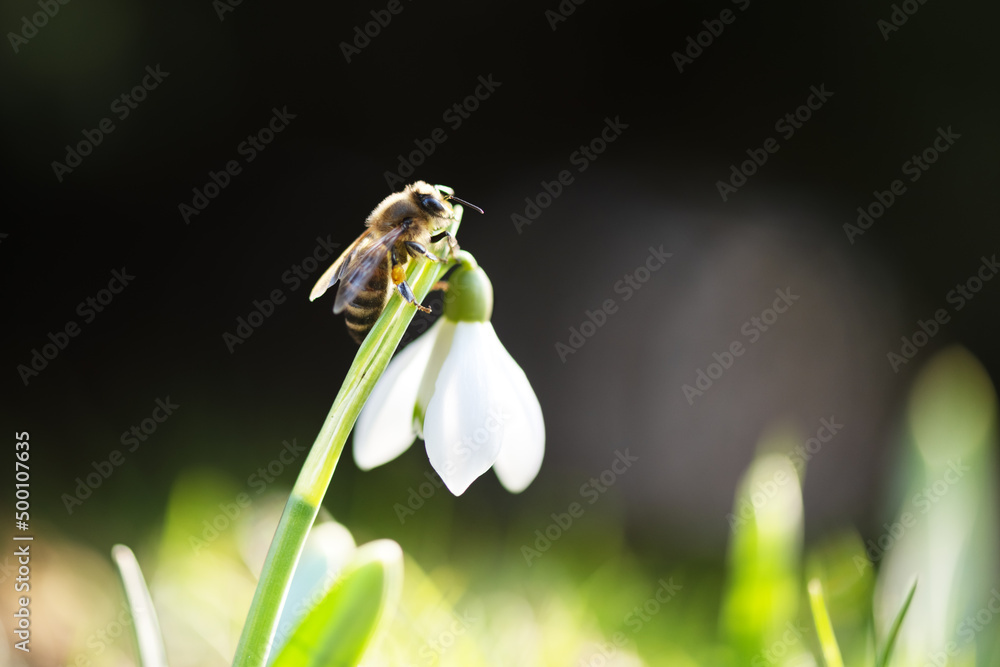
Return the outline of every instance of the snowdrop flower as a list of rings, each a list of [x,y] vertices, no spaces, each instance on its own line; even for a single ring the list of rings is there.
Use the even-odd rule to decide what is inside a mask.
[[[443,316],[427,332],[396,356],[375,386],[357,422],[353,449],[355,461],[365,471],[398,457],[418,437],[424,438],[430,463],[452,493],[460,496],[474,480],[493,466],[502,485],[513,494],[523,491],[537,475],[544,453],[544,425],[540,405],[523,371],[501,344],[490,322],[494,294],[488,277],[468,252],[459,252],[460,265],[449,280]]]

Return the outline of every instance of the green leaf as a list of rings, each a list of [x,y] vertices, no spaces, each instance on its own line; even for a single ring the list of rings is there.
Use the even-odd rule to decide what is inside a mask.
[[[888,663],[900,628],[914,596],[917,583],[915,578],[907,596],[890,629],[886,642],[883,648],[880,652],[875,663],[876,667],[885,667]]]
[[[828,667],[843,667],[843,662],[840,651],[825,602],[822,586],[818,579],[811,579],[808,584],[808,592],[815,625],[825,661]]]
[[[358,664],[377,633],[382,621],[390,619],[398,605],[402,590],[403,568],[402,552],[398,544],[390,540],[378,540],[359,547],[354,557],[318,604],[304,618],[275,659],[271,667],[352,667]]]
[[[138,654],[139,667],[166,667],[167,663],[164,645],[158,621],[146,583],[134,554],[127,546],[119,544],[113,547],[112,555],[120,576],[129,608]]]

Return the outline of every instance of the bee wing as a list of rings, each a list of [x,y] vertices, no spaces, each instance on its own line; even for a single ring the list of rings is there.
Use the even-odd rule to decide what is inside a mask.
[[[363,291],[370,281],[373,274],[386,258],[386,254],[396,242],[405,229],[401,226],[394,228],[364,250],[359,256],[353,257],[350,262],[346,262],[340,276],[341,282],[335,302],[333,312],[338,314]]]
[[[370,235],[371,230],[368,229],[358,237],[322,275],[313,287],[309,297],[310,301],[313,301],[321,296],[340,279],[345,272],[346,267],[350,265],[353,257],[359,248],[362,241]]]

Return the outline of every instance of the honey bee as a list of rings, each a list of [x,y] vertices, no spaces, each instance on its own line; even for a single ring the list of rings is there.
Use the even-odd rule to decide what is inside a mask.
[[[346,323],[350,336],[360,345],[383,311],[395,286],[404,300],[423,312],[431,310],[418,303],[405,279],[405,268],[410,257],[422,256],[436,262],[445,261],[428,250],[427,245],[446,239],[450,258],[458,251],[458,244],[447,229],[454,217],[454,211],[449,200],[463,204],[481,213],[481,209],[455,197],[449,188],[418,181],[390,195],[377,205],[365,221],[366,229],[321,276],[309,294],[312,302],[339,281],[333,312],[338,314],[346,309]]]

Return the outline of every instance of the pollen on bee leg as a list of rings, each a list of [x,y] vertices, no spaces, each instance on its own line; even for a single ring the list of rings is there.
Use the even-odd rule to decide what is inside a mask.
[[[393,266],[391,271],[393,283],[397,285],[401,283],[405,280],[405,272],[402,265],[396,264],[398,265]]]

